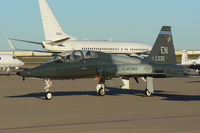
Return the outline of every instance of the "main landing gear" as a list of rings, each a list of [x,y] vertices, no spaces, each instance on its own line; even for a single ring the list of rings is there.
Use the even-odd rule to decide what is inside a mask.
[[[154,94],[153,82],[153,78],[151,77],[147,77],[146,80],[146,86],[145,95],[149,97],[152,96],[153,92]]]
[[[100,79],[96,87],[97,94],[100,96],[105,96],[105,79],[104,78],[100,78]]]
[[[147,77],[143,79],[146,83],[146,84],[145,96],[149,96],[148,97],[152,96],[152,95],[154,92],[153,81],[153,77]],[[100,96],[105,96],[105,78],[100,78],[100,79],[96,87],[97,94]]]
[[[152,94],[147,88],[145,91],[145,95],[149,97],[153,95]]]
[[[45,79],[45,87],[44,88],[46,93],[45,96],[46,101],[47,100],[51,100],[53,96],[52,93],[51,93],[49,88],[52,86],[52,81],[51,83],[50,79]]]
[[[147,77],[145,78],[146,86],[145,95],[149,97],[152,96],[153,92],[154,94],[153,83],[153,78],[151,77]],[[96,87],[97,94],[100,96],[105,96],[105,78],[100,78],[100,79]],[[46,79],[44,80],[45,82],[45,86],[44,88],[46,93],[45,95],[45,99],[47,100],[51,100],[53,96],[52,93],[51,93],[49,88],[52,86],[52,81],[51,83],[50,79]]]

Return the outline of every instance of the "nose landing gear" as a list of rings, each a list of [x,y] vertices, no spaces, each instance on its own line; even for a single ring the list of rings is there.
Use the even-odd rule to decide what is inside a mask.
[[[45,79],[45,87],[44,88],[46,92],[45,97],[46,100],[51,100],[53,96],[52,93],[51,93],[49,88],[53,85],[51,81],[49,80],[51,79]]]
[[[53,95],[52,94],[51,92],[46,92],[45,97],[46,100],[51,100]]]
[[[96,87],[97,94],[100,96],[105,96],[105,79],[104,78],[100,78],[99,82]]]

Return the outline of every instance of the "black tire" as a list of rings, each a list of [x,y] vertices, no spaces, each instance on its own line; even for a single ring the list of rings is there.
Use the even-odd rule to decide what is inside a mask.
[[[46,100],[51,100],[53,96],[51,92],[46,92],[45,97]]]
[[[152,96],[152,93],[148,91],[150,90],[146,89],[145,91],[145,95],[149,97]]]
[[[101,96],[105,96],[105,89],[101,88],[100,88],[98,92],[98,95]]]

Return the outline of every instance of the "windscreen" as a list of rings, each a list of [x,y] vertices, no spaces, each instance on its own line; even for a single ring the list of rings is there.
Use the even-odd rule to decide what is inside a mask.
[[[48,63],[57,63],[68,62],[79,61],[85,59],[93,58],[97,58],[98,56],[98,52],[92,51],[86,51],[77,50],[73,51],[67,51],[59,54],[55,56],[48,61]]]

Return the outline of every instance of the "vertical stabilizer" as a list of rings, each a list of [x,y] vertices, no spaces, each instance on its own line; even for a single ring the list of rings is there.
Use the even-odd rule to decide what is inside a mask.
[[[187,64],[188,60],[188,54],[186,50],[183,50],[182,53],[182,57],[181,64],[183,65]]]
[[[39,0],[39,3],[41,14],[43,26],[46,40],[48,40],[49,41],[62,39],[67,37],[71,39],[69,40],[74,40],[76,39],[72,37],[65,33],[62,29],[54,14],[53,13],[48,4],[46,1],[47,0]]]
[[[176,64],[176,57],[174,48],[172,35],[171,31],[171,27],[169,26],[163,26],[159,34],[151,51],[149,56],[147,57],[145,61],[149,62],[147,63],[158,64]]]
[[[8,37],[9,36],[5,36],[9,44],[10,48],[14,51],[18,50],[17,49],[12,42]]]

